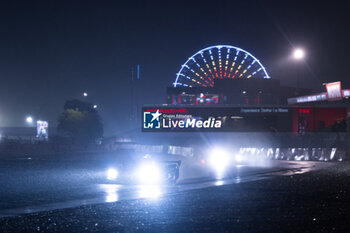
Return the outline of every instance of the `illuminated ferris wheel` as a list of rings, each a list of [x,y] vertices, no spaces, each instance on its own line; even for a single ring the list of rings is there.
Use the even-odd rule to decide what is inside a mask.
[[[199,51],[188,59],[182,66],[176,76],[176,80],[173,84],[174,88],[179,86],[188,87],[200,86],[207,87],[213,87],[215,79],[256,78],[270,78],[262,64],[250,53],[240,48],[227,45],[219,45],[215,46],[212,46]]]

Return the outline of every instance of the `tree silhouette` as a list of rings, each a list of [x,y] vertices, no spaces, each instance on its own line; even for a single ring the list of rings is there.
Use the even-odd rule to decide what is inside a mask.
[[[101,118],[97,111],[92,104],[85,102],[80,101],[75,99],[76,100],[69,100],[65,102],[64,109],[63,113],[59,116],[57,129],[62,132],[63,132],[71,139],[75,142],[82,143],[92,143],[99,139],[103,136],[103,126]]]

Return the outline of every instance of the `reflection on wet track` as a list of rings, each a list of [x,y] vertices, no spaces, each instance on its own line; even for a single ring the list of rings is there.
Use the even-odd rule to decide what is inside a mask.
[[[91,204],[116,202],[124,200],[143,198],[147,198],[156,200],[162,196],[171,195],[175,195],[184,191],[192,190],[237,183],[246,182],[269,178],[275,176],[300,174],[332,165],[332,163],[311,162],[309,161],[302,162],[276,161],[271,166],[267,167],[236,166],[229,174],[219,179],[213,175],[180,179],[177,185],[130,185],[99,183],[90,182],[88,178],[74,179],[69,179],[69,185],[64,182],[60,183],[55,181],[55,176],[46,176],[44,181],[42,181],[43,176],[32,176],[40,180],[39,185],[32,181],[32,185],[26,187],[19,182],[18,184],[13,184],[6,189],[2,189],[0,193],[0,217],[58,209],[74,207]],[[74,172],[78,173],[82,171],[78,171],[69,170],[68,176],[74,176]],[[57,169],[51,172],[57,173]],[[5,177],[0,175],[2,179]],[[54,189],[52,184],[54,182]]]

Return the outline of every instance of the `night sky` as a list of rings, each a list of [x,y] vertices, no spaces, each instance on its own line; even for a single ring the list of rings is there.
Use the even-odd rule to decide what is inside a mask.
[[[0,7],[0,126],[25,126],[25,116],[29,114],[36,119],[47,120],[54,126],[65,100],[76,98],[83,99],[82,94],[86,90],[89,95],[86,100],[98,105],[105,127],[105,135],[111,135],[126,130],[130,102],[130,87],[131,69],[140,63],[141,68],[141,80],[138,89],[138,104],[158,104],[166,102],[166,87],[171,85],[177,72],[186,59],[199,50],[211,45],[226,44],[243,48],[259,59],[266,68],[272,79],[280,79],[284,85],[296,85],[296,76],[301,77],[303,86],[322,90],[322,82],[343,80],[343,88],[350,88],[350,80],[348,76],[350,44],[350,7],[343,1],[326,2],[266,1],[218,1],[159,1],[77,1],[3,1]],[[293,48],[301,46],[307,52],[305,61],[298,64],[289,58]]]

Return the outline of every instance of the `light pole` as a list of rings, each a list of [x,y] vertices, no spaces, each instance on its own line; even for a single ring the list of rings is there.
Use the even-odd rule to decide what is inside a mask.
[[[29,115],[28,115],[25,120],[27,124],[31,127],[33,127],[33,117]],[[30,136],[30,140],[32,144],[33,142],[33,136]]]
[[[294,60],[299,62],[303,60],[305,56],[305,53],[303,49],[301,48],[296,48],[295,50],[294,48],[293,54],[293,58]],[[299,92],[300,82],[299,84],[300,80],[299,81],[300,77],[300,74],[297,74],[297,92],[298,96],[300,94]]]
[[[304,60],[305,54],[304,50],[301,48],[296,48],[293,52],[293,59],[298,62],[300,62]],[[303,115],[302,117],[298,110],[298,133],[299,135],[303,135],[305,132],[305,121]],[[300,75],[298,71],[299,69],[300,71],[300,67],[297,67],[297,85],[296,94],[297,96],[300,95]],[[301,141],[303,145],[303,143],[304,141],[302,136]]]

